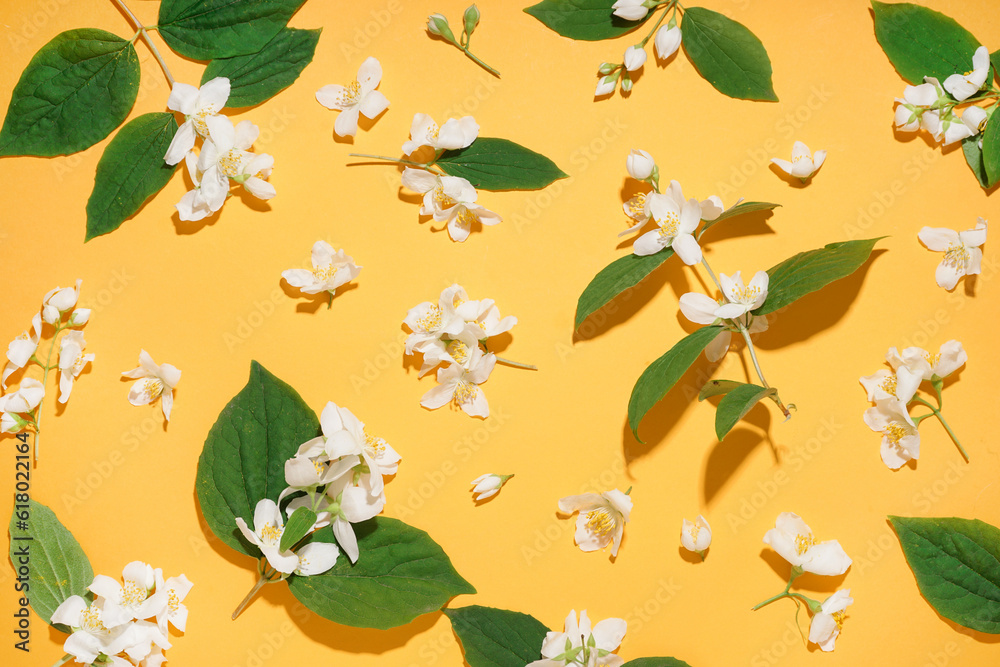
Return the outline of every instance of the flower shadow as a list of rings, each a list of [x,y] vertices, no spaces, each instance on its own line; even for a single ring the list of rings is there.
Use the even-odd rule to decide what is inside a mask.
[[[698,240],[703,249],[710,248],[712,243],[722,240],[769,234],[776,234],[775,230],[768,225],[768,221],[774,214],[773,209],[740,215],[737,219],[722,222],[709,228],[705,233],[708,241]]]
[[[847,577],[850,573],[850,569],[843,574],[834,576],[825,576],[807,572],[795,579],[792,590],[796,592],[805,590],[816,593],[832,594],[841,588]],[[765,546],[760,553],[761,557],[783,581],[787,582],[790,575],[791,565],[780,554]]]
[[[849,313],[850,307],[860,292],[868,272],[875,259],[888,251],[884,249],[876,249],[862,267],[849,276],[839,280],[818,291],[808,294],[789,306],[768,315],[769,325],[768,330],[759,334],[756,344],[760,349],[773,350],[805,341],[814,335],[834,326]]]
[[[700,565],[704,562],[701,556],[694,552],[690,551],[682,546],[678,547],[678,552],[682,559],[687,562],[696,565]],[[707,558],[707,551],[706,556]]]
[[[769,170],[785,181],[788,186],[795,189],[803,189],[812,183],[812,174],[803,181],[800,177],[791,175],[776,164],[770,162]]]

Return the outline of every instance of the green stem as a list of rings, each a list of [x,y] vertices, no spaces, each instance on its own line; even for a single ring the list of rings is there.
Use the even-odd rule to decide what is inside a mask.
[[[649,33],[639,44],[639,46],[644,49],[649,40],[655,33],[661,24],[663,20],[670,11],[675,2],[670,2],[665,5],[665,11],[661,12],[659,18]]]
[[[777,600],[781,599],[785,597],[791,597],[786,588],[786,590],[759,603],[752,608],[752,611],[755,611]]]
[[[703,254],[702,261],[703,265],[709,273],[715,284],[724,297],[725,294],[720,282],[711,268]]]
[[[133,23],[143,38],[153,55],[160,65],[169,84],[173,86],[175,81],[170,71],[160,53],[152,41],[145,26],[141,23],[131,10],[124,4],[123,0],[112,0],[127,16]]]
[[[966,462],[970,462],[970,457],[960,442],[955,433],[941,413],[940,409],[936,408],[929,402],[919,396],[915,396],[912,400],[924,405],[931,409],[933,415],[937,417],[942,425],[948,433],[955,444]],[[920,417],[921,420],[930,415],[924,415]]]
[[[537,366],[513,361],[497,356],[495,358],[497,362],[506,365],[519,368],[531,370],[538,370]]]
[[[74,659],[74,655],[66,653],[62,658],[52,665],[52,667],[59,667]]]
[[[65,328],[61,322],[56,325],[51,345],[46,359],[46,363],[43,365],[44,371],[42,381],[43,388],[46,384],[48,374],[52,367],[51,360],[56,345],[58,334]],[[34,457],[36,466],[37,464],[39,457],[40,422],[43,403],[44,405],[44,395],[36,409],[34,421],[35,434],[34,445]]]
[[[274,576],[278,572],[270,567],[269,564],[265,564],[259,568],[260,575],[259,579],[251,590],[235,610],[231,617],[233,621],[241,614],[264,585],[275,582]]]
[[[420,163],[413,161],[385,156],[372,154],[366,154],[350,153],[348,157],[357,157],[374,159],[417,167],[429,170],[431,170],[433,163]],[[434,173],[439,173],[435,171]]]
[[[498,78],[500,78],[500,74],[497,70],[492,67],[488,65],[479,58],[470,52],[467,46],[460,46],[461,49],[466,55],[468,57],[482,67],[487,70]]]

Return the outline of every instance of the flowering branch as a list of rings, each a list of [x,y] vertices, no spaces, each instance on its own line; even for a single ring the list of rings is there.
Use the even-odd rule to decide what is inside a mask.
[[[469,49],[472,34],[479,22],[481,14],[476,5],[473,4],[465,10],[463,17],[463,31],[461,36],[457,41],[445,16],[439,13],[432,14],[428,19],[427,29],[431,34],[439,36],[463,51],[466,56],[498,78],[500,78],[500,73],[472,53]]]
[[[147,32],[147,26],[143,25],[129,8],[124,4],[123,0],[112,0],[127,16],[137,29],[137,35],[132,37],[133,41],[140,33],[145,42],[160,65],[169,84],[173,86],[175,81],[167,65]],[[148,29],[155,29],[155,26],[149,26]]]
[[[258,564],[258,571],[260,577],[254,586],[242,601],[233,613],[231,618],[235,621],[265,584],[276,583],[285,579],[288,575],[283,575],[272,568],[265,558],[261,558]]]

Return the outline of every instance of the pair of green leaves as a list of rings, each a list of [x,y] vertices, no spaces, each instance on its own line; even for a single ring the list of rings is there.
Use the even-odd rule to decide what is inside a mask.
[[[462,608],[442,610],[451,622],[452,626],[462,645],[466,663],[471,667],[522,667],[539,659],[541,647],[549,630],[544,624],[528,614],[481,606],[470,606]],[[642,658],[625,663],[622,667],[690,667],[685,663],[675,658]]]
[[[872,1],[876,38],[898,73],[909,83],[915,85],[921,84],[926,76],[935,77],[942,83],[949,75],[971,71],[973,54],[983,43],[952,18],[924,7],[909,3],[890,4]],[[994,114],[981,134],[967,138],[963,143],[963,152],[968,164],[982,187],[988,188],[1000,181],[1000,118]],[[998,51],[990,55],[993,66],[988,81],[992,81],[1000,55]],[[979,148],[980,139],[984,145]]]
[[[465,178],[476,188],[492,191],[509,190],[532,190],[544,188],[556,180],[568,177],[551,159],[506,139],[482,137],[477,139],[469,146],[463,149],[446,151],[432,163],[448,175]]]
[[[257,502],[267,497],[276,502],[285,485],[284,462],[295,454],[300,444],[320,434],[319,420],[294,389],[253,361],[247,385],[225,407],[209,433],[197,467],[197,493],[201,510],[211,530],[228,546],[255,559],[261,556],[259,550],[245,539],[234,521],[240,516],[250,525]],[[455,595],[475,593],[475,589],[456,572],[446,554],[426,533],[394,519],[379,517],[354,526],[360,551],[359,561],[353,565],[343,553],[333,568],[322,575],[288,577],[289,589],[304,605],[325,618],[344,625],[385,629],[407,623],[422,614],[435,611]],[[296,532],[295,526],[313,525],[306,514],[294,513],[286,529]],[[325,528],[311,535],[313,541],[335,543],[331,528]]]
[[[63,32],[40,49],[27,66],[13,92],[0,135],[0,156],[27,155],[49,157],[82,151],[105,139],[130,115],[138,93],[140,77],[139,60],[133,43],[104,30],[80,29]],[[260,104],[290,85],[313,58],[320,31],[287,28],[286,23],[305,0],[162,0],[157,29],[168,45],[183,56],[210,61],[201,83],[221,75],[230,79],[232,89],[228,107],[242,107]],[[168,183],[176,168],[165,164],[162,159],[177,128],[172,113],[145,114],[126,124],[107,147],[98,167],[94,189],[88,203],[86,240],[115,230]]]
[[[1000,634],[1000,529],[981,521],[957,518],[913,518],[890,516],[889,520],[897,534],[908,564],[915,576],[921,593],[940,615],[961,625],[985,633]]]
[[[17,503],[9,525],[11,562],[16,574],[19,567],[30,563],[26,588],[20,589],[28,599],[31,607],[40,618],[62,632],[72,632],[68,627],[50,622],[53,613],[65,600],[74,595],[82,596],[89,601],[94,597],[86,588],[94,581],[94,573],[88,558],[79,543],[57,518],[50,508],[30,499],[27,503]]]
[[[772,82],[772,67],[766,51],[759,39],[743,25],[717,12],[699,7],[685,7],[681,22],[684,49],[699,73],[720,92],[732,98],[766,101],[777,101]],[[628,21],[614,15],[610,3],[605,0],[544,0],[524,10],[562,36],[579,40],[594,41],[615,38],[635,29],[651,17],[652,12],[641,21]]]
[[[791,304],[804,296],[852,274],[867,261],[878,238],[832,243],[822,248],[800,253],[767,270],[769,277],[768,294],[763,304],[753,312],[754,316],[766,315]],[[686,372],[705,348],[724,329],[719,326],[706,326],[685,337],[647,368],[636,383],[629,401],[628,414],[629,425],[637,441],[639,424],[648,411],[667,394]],[[765,388],[754,385],[742,385],[737,392],[732,386],[726,391],[715,392],[727,394],[720,403],[721,414],[717,413],[716,430],[720,439],[760,400],[773,396]]]

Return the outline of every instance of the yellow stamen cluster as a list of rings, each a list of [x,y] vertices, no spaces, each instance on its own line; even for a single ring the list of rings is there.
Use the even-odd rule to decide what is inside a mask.
[[[453,359],[460,364],[464,364],[469,360],[470,352],[468,345],[459,340],[451,340],[446,345],[446,350]]]
[[[897,379],[895,375],[888,375],[879,386],[883,390],[888,394],[895,395],[897,390]]]
[[[615,527],[616,523],[608,509],[603,507],[586,513],[587,519],[586,528],[595,535],[602,536],[608,535]]]
[[[93,605],[82,612],[80,617],[81,627],[92,633],[98,632],[107,633],[109,629],[102,623],[100,611]]]
[[[759,287],[755,286],[745,286],[741,288],[737,287],[733,287],[733,293],[734,301],[745,303],[749,303],[754,301],[759,296],[761,291]]]
[[[122,595],[122,602],[123,606],[136,607],[148,598],[148,592],[145,587],[134,581],[127,579],[124,583]]]
[[[260,536],[262,540],[271,545],[279,544],[282,532],[279,528],[269,523],[260,530]]]
[[[142,391],[144,395],[148,396],[150,400],[154,400],[162,394],[164,387],[163,382],[157,378],[148,378],[143,381],[142,387]]]
[[[431,306],[426,314],[416,320],[416,325],[420,331],[427,333],[433,332],[440,328],[442,324],[443,315],[439,306]]]
[[[962,243],[951,243],[944,254],[944,263],[957,269],[965,269],[970,259],[970,254],[967,248]]]
[[[797,555],[803,555],[813,546],[817,543],[811,532],[809,535],[797,535],[795,541]]]
[[[201,137],[208,137],[209,133],[206,121],[206,118],[216,114],[216,109],[214,105],[210,105],[201,109],[194,114],[190,118],[195,129]]]
[[[313,274],[318,281],[326,282],[332,280],[338,271],[338,267],[331,265],[321,268],[314,269]]]
[[[326,465],[319,461],[313,461],[314,468],[318,476],[322,476],[326,471]]]
[[[240,175],[242,170],[243,151],[233,148],[218,160],[218,166],[220,171],[228,177],[235,177]]]
[[[432,141],[439,139],[439,133],[440,129],[437,124],[432,123],[427,130],[427,138]]]
[[[180,605],[180,601],[175,591],[171,589],[168,592],[168,601],[167,605],[170,614],[176,614],[179,610]]]
[[[898,445],[900,440],[906,435],[905,429],[899,424],[895,422],[891,422],[883,428],[883,435],[894,445]]]
[[[645,215],[646,193],[640,193],[627,202],[629,216],[635,218],[641,217]]]
[[[457,203],[453,198],[445,193],[442,186],[438,186],[434,191],[434,200],[443,208],[449,208],[453,206]]]
[[[842,629],[845,620],[847,615],[845,610],[835,612],[831,615],[834,620],[836,624],[838,629]]]
[[[457,383],[454,394],[454,401],[457,405],[461,405],[470,402],[476,398],[479,390],[477,384],[465,381],[464,380]]]
[[[472,211],[464,207],[457,217],[459,225],[463,227],[471,227],[471,225],[479,220],[478,216]]]
[[[358,81],[354,80],[340,93],[339,104],[346,106],[354,105],[359,101],[361,94],[361,87]]]
[[[927,360],[929,364],[932,368],[936,367],[940,361],[940,353],[934,354],[933,355],[926,351],[924,355]]]
[[[676,237],[678,233],[680,220],[678,214],[672,212],[668,212],[663,221],[657,221],[660,227],[659,234],[664,237]]]
[[[365,446],[372,458],[378,458],[385,450],[387,443],[383,438],[371,435],[365,428],[364,432],[365,442]]]

